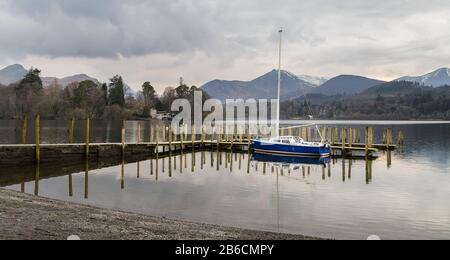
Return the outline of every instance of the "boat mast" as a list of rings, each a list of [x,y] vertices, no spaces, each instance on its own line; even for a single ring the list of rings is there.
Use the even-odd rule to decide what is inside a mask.
[[[277,102],[277,112],[276,131],[276,136],[279,136],[280,132],[280,110],[281,110],[280,106],[281,86],[281,65],[282,57],[281,59],[282,51],[282,35],[283,31],[281,28],[279,31],[280,38],[279,39],[279,58],[278,77],[278,83]]]

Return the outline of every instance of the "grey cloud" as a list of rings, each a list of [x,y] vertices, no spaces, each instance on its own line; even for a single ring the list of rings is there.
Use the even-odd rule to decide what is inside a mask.
[[[5,64],[12,59],[16,62],[29,56],[38,56],[55,67],[55,58],[74,61],[85,65],[96,64],[93,58],[103,58],[97,71],[121,72],[128,71],[132,81],[140,82],[152,71],[156,81],[166,82],[179,77],[173,73],[195,74],[196,85],[217,77],[248,80],[276,67],[277,29],[282,26],[285,30],[284,64],[287,69],[299,74],[312,74],[332,76],[343,73],[364,74],[373,72],[372,77],[398,77],[405,73],[420,74],[442,66],[449,66],[450,56],[448,30],[450,26],[450,0],[407,0],[385,1],[361,0],[285,0],[281,1],[265,0],[43,0],[0,0],[0,63]],[[132,65],[141,67],[123,67]]]
[[[200,49],[207,46],[214,33],[208,26],[207,18],[208,12],[207,8],[201,4],[194,4],[190,1],[177,0],[171,1],[160,0],[144,1],[97,0],[93,1],[83,0],[45,0],[41,1],[5,0],[5,7],[2,12],[9,14],[5,19],[10,20],[0,24],[1,34],[0,48],[7,54],[32,54],[56,57],[64,56],[85,57],[98,57],[137,56],[155,53],[175,53]]]

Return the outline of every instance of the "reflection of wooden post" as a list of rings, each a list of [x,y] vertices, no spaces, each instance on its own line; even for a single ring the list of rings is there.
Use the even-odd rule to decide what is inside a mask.
[[[34,195],[37,196],[39,195],[39,190],[40,174],[40,163],[38,163],[35,167],[35,186]]]
[[[23,119],[22,130],[22,144],[26,144],[27,140],[27,136],[28,122],[28,117],[26,114]]]
[[[87,199],[89,198],[89,178],[88,180],[89,176],[89,162],[86,158],[85,167],[85,194],[84,198]]]
[[[40,146],[40,116],[38,115],[36,115],[35,122],[35,129],[36,147],[36,162],[38,165],[41,161]]]
[[[172,138],[173,138],[171,126],[169,124],[168,132],[169,148],[169,166],[168,164],[169,170],[169,177],[172,177]]]
[[[69,197],[73,197],[73,185],[72,174],[69,174],[68,179],[69,177]]]
[[[125,188],[125,162],[124,158],[122,158],[121,171],[121,189],[124,190]]]

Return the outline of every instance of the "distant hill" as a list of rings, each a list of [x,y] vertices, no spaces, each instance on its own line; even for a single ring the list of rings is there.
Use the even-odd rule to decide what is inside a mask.
[[[27,74],[28,70],[25,69],[22,65],[18,64],[14,64],[6,67],[5,68],[0,70],[0,84],[4,85],[8,85],[16,82],[20,80]]]
[[[0,84],[4,85],[8,85],[20,81],[29,71],[19,64],[14,65],[8,66],[1,70],[0,71]],[[86,80],[90,80],[98,84],[100,84],[98,80],[89,76],[85,74],[78,74],[71,76],[62,78],[50,77],[41,77],[44,87],[47,87],[55,82],[61,86],[65,87],[72,83],[77,82],[85,81]]]
[[[403,77],[395,81],[406,81],[415,82],[425,86],[439,87],[447,85],[450,85],[450,69],[448,68],[442,68],[422,76],[410,77]]]
[[[342,75],[331,79],[312,91],[313,93],[327,95],[329,96],[342,94],[346,94],[348,95],[361,93],[370,88],[380,84],[385,83],[384,81],[373,79],[368,78],[360,76],[350,75]]]
[[[240,98],[245,99],[251,98],[260,99],[271,99],[277,97],[278,70],[273,70],[251,81],[237,81],[215,80],[207,83],[200,88],[207,92],[211,97],[222,100],[229,99],[236,99]],[[293,74],[287,71],[282,71],[282,81],[281,100],[288,100],[297,98],[310,92],[317,86],[304,80]]]
[[[44,87],[46,87],[52,84],[56,81],[56,83],[64,87],[66,87],[72,83],[76,82],[80,82],[88,80],[92,81],[97,84],[100,84],[98,80],[89,76],[85,74],[80,74],[76,75],[62,78],[50,77],[43,77],[41,78],[43,82]]]
[[[403,81],[391,81],[393,82],[388,82],[378,85],[367,90],[361,93],[361,96],[365,95],[366,96],[386,96],[403,95],[414,94],[418,93],[432,89],[432,87],[424,86],[420,84],[415,82]]]

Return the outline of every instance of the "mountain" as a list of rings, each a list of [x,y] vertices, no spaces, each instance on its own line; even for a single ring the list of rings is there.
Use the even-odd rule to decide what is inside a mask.
[[[448,68],[442,68],[435,71],[422,76],[412,77],[403,77],[395,81],[404,81],[415,82],[426,86],[439,87],[447,85],[450,85],[450,69]]]
[[[8,66],[1,70],[0,71],[0,84],[7,85],[14,83],[20,80],[27,74],[28,70],[25,69],[22,65],[16,64],[14,65]]]
[[[6,67],[0,71],[0,84],[4,85],[8,85],[19,81],[24,78],[24,77],[29,71],[19,64],[14,64],[16,65],[11,65]],[[77,82],[81,82],[86,80],[90,80],[98,84],[100,84],[98,80],[89,76],[85,74],[78,74],[71,76],[62,78],[50,77],[41,77],[44,87],[47,87],[56,81],[56,83],[65,87],[72,83]]]
[[[278,70],[273,70],[272,71],[251,81],[237,81],[215,80],[207,83],[200,88],[207,92],[211,97],[222,100],[229,99],[247,99],[251,98],[258,99],[271,99],[277,97]],[[310,92],[316,85],[310,83],[287,71],[282,71],[281,76],[282,81],[281,100],[287,100],[294,99]]]
[[[43,85],[44,87],[48,87],[56,81],[56,83],[64,87],[66,87],[72,83],[76,82],[80,82],[88,80],[92,81],[97,84],[100,84],[98,80],[89,76],[85,74],[79,74],[71,76],[62,78],[59,78],[61,79],[54,77],[42,77]]]
[[[330,79],[331,78],[320,77],[316,76],[302,75],[298,75],[297,77],[302,80],[312,84],[318,86],[322,85]]]
[[[360,93],[370,88],[386,82],[378,80],[359,76],[351,75],[341,75],[331,79],[320,86],[314,89],[312,93],[318,94],[329,95],[327,96],[342,94],[348,94],[346,95],[356,94]]]

